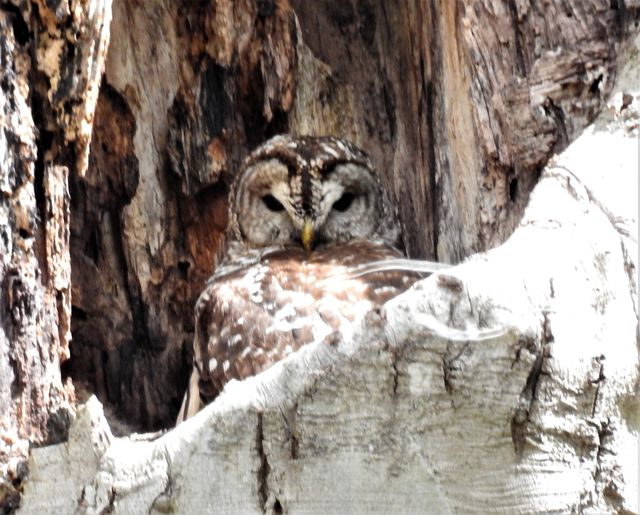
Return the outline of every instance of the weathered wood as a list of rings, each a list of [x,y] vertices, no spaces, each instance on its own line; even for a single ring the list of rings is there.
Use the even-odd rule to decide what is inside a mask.
[[[345,136],[369,151],[394,195],[405,232],[404,241],[409,255],[454,262],[504,241],[518,223],[530,191],[549,157],[569,143],[596,114],[612,83],[619,45],[637,17],[637,7],[605,1],[563,2],[543,10],[517,2],[316,2],[288,1],[134,2],[123,0],[114,5],[113,33],[96,121],[95,136],[88,181],[76,178],[79,205],[72,215],[72,249],[77,277],[71,372],[138,429],[165,427],[172,422],[187,380],[194,301],[214,267],[226,221],[226,192],[244,154],[277,131]],[[108,148],[116,124],[123,146]],[[103,196],[107,184],[113,184],[109,198]],[[98,188],[103,200],[93,203]]]
[[[88,177],[77,182],[77,205],[73,215],[74,237],[72,241],[76,277],[75,328],[70,369],[73,377],[84,382],[134,427],[150,429],[167,426],[174,420],[186,382],[192,333],[194,301],[212,270],[226,221],[226,187],[248,146],[257,144],[268,134],[285,128],[279,120],[292,108],[295,80],[295,17],[286,3],[260,7],[261,3],[221,1],[209,3],[144,2],[117,2],[114,7],[113,33],[105,77],[98,108]],[[110,149],[114,136],[118,146]]]
[[[20,2],[18,7],[5,2],[0,8],[0,239],[0,510],[9,511],[16,506],[21,483],[26,473],[26,461],[29,443],[39,445],[64,440],[74,412],[73,386],[61,375],[61,365],[69,356],[69,342],[71,338],[70,215],[69,174],[82,174],[86,166],[92,119],[108,41],[110,2],[94,2],[90,5],[70,5],[66,2]]]
[[[38,79],[43,102],[43,129],[60,133],[61,147],[71,143],[75,159],[69,163],[80,177],[85,174],[87,168],[93,119],[109,41],[109,32],[111,17],[111,0],[98,0],[91,2],[69,2],[65,0],[42,1],[36,0],[31,7],[27,2],[22,2],[23,17],[29,21],[29,29],[33,34],[32,42],[35,55],[35,69],[42,74]]]
[[[293,0],[300,22],[303,40],[316,58],[328,65],[330,91],[319,91],[307,104],[324,106],[328,114],[316,117],[317,110],[306,112],[305,129],[314,132],[328,129],[350,137],[370,152],[394,189],[405,229],[405,242],[410,255],[457,262],[474,251],[485,250],[503,241],[518,223],[529,194],[541,170],[553,152],[561,150],[593,119],[611,86],[620,38],[628,29],[634,15],[631,6],[605,1],[554,2],[541,9],[519,1],[430,2],[346,2]],[[345,99],[326,102],[326,97]]]

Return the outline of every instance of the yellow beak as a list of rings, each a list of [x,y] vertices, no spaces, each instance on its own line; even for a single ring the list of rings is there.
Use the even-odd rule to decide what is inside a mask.
[[[310,219],[305,219],[303,225],[301,233],[301,241],[303,246],[305,250],[309,251],[312,249],[314,236],[313,224]]]

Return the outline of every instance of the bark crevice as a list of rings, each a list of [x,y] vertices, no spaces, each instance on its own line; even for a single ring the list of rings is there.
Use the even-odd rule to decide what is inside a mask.
[[[271,513],[269,505],[270,499],[269,477],[271,470],[267,454],[265,451],[264,441],[263,413],[259,412],[257,415],[256,438],[256,448],[259,465],[256,473],[258,497],[263,513]]]
[[[521,354],[525,349],[535,357],[527,376],[525,384],[520,394],[517,406],[511,420],[511,437],[516,455],[519,459],[523,458],[528,438],[534,435],[535,429],[532,425],[532,414],[537,398],[537,394],[542,377],[549,375],[544,366],[545,360],[549,358],[549,343],[553,341],[553,336],[551,332],[547,314],[543,312],[542,337],[541,345],[537,346],[533,340],[526,338],[517,350],[515,360],[511,366],[522,359]]]

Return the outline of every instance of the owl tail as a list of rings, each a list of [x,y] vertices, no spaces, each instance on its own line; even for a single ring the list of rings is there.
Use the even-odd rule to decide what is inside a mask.
[[[183,400],[176,422],[176,426],[182,422],[195,415],[200,410],[201,406],[199,391],[199,372],[195,366],[190,378],[188,387]]]

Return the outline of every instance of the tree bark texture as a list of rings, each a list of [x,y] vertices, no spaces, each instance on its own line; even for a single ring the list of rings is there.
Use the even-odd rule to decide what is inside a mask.
[[[76,4],[70,7],[66,2],[20,2],[18,6],[3,1],[0,11],[0,218],[0,507],[9,510],[16,504],[19,485],[25,474],[28,446],[65,440],[73,411],[73,386],[61,375],[61,363],[68,359],[71,334],[70,209],[69,174],[82,175],[86,166],[92,119],[108,43],[110,3]]]
[[[212,271],[226,223],[226,195],[244,154],[275,133],[332,134],[349,138],[369,152],[397,201],[408,255],[454,262],[503,242],[517,226],[530,193],[548,159],[568,145],[597,114],[614,83],[620,46],[637,28],[640,6],[637,1],[553,0],[542,6],[516,0],[354,2],[285,0],[136,1],[3,1],[0,34],[3,132],[1,137],[0,260],[0,340],[2,443],[0,455],[9,466],[6,502],[11,504],[24,469],[25,439],[44,444],[64,437],[72,413],[70,376],[78,387],[92,391],[134,429],[155,429],[172,425],[189,375],[194,302]]]

